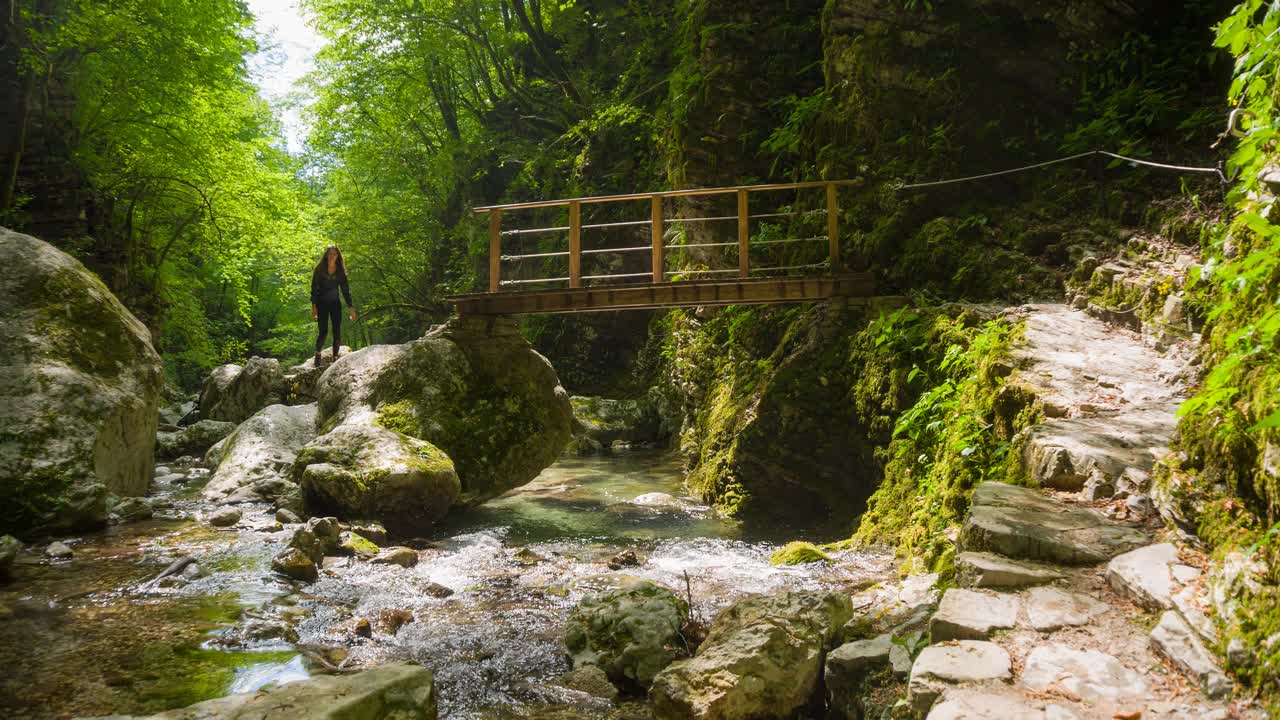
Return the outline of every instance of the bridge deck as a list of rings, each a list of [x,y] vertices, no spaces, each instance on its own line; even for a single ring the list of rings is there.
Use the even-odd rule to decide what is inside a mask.
[[[450,298],[461,316],[508,315],[538,313],[561,313],[739,304],[768,304],[818,301],[834,297],[869,298],[876,296],[874,276],[866,272],[807,277],[704,280],[515,292],[509,291],[461,295]]]

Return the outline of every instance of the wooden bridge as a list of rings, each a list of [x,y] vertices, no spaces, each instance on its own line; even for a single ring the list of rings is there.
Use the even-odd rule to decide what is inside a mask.
[[[461,316],[581,312],[692,306],[810,302],[834,297],[869,298],[877,293],[871,273],[850,271],[841,253],[839,225],[839,189],[860,181],[832,181],[699,189],[518,203],[477,208],[475,213],[489,215],[488,292],[450,297]],[[722,196],[736,196],[736,213],[701,215],[686,210],[679,218],[668,212],[666,201],[674,198],[708,199],[713,203]],[[736,239],[691,243],[689,233],[694,224],[736,222]],[[667,257],[682,252],[685,270],[667,270]],[[583,260],[608,263],[604,270],[583,272]],[[647,219],[625,219],[639,206],[647,205]],[[584,207],[603,216],[600,222],[583,222]],[[520,227],[506,219],[519,215],[523,221],[546,226]],[[593,231],[594,246],[584,249],[583,231]],[[805,237],[788,236],[799,229]],[[758,231],[752,236],[753,220]]]

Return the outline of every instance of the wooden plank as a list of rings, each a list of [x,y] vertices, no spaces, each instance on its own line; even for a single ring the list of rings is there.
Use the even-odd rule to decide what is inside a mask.
[[[502,210],[495,210],[490,214],[489,221],[489,292],[499,292],[501,279],[501,232]]]
[[[580,202],[574,201],[569,204],[569,268],[570,288],[581,288],[581,207]]]
[[[664,231],[663,198],[654,195],[651,199],[651,232],[652,254],[652,279],[654,283],[665,283]]]
[[[744,189],[739,189],[737,195],[738,227],[738,254],[739,278],[746,279],[749,275],[749,214],[748,191]]]
[[[771,184],[709,188],[696,188],[681,190],[625,194],[606,196],[596,196],[484,206],[474,208],[473,212],[478,214],[495,210],[530,209],[565,206],[573,202],[588,204],[643,200],[651,197],[670,198],[732,194],[740,191],[757,192],[821,188],[831,184],[851,186],[861,186],[864,181],[859,178],[845,180]]]
[[[828,183],[826,187],[827,213],[827,229],[829,244],[829,252],[831,272],[838,274],[841,270],[839,236],[839,211],[837,187],[836,183]]]

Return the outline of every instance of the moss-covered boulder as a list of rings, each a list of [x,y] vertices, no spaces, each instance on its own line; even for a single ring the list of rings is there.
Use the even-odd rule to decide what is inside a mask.
[[[603,669],[612,683],[622,689],[641,690],[649,688],[656,674],[677,658],[677,649],[683,646],[679,633],[688,618],[689,610],[686,602],[664,587],[648,582],[643,582],[585,597],[569,617],[564,639],[576,668],[593,665]]]
[[[35,238],[0,228],[0,254],[7,264],[0,276],[0,296],[6,299],[0,323],[0,347],[4,348],[3,370],[0,374],[0,493],[6,500],[0,531],[70,531],[105,525],[107,492],[122,496],[144,495],[151,480],[163,369],[146,327],[125,308],[99,280],[72,257]]]
[[[571,436],[572,416],[569,400],[549,362],[531,348],[510,319],[455,319],[410,344],[368,347],[337,360],[318,382],[320,431],[329,432],[343,425],[377,425],[409,438],[425,441],[445,452],[452,461],[461,484],[458,503],[476,504],[528,483],[557,458]]]
[[[375,425],[352,424],[340,426],[301,449],[293,468],[293,479],[302,486],[306,506],[313,514],[330,513],[347,520],[377,520],[393,533],[407,535],[419,533],[444,516],[458,496],[460,484],[452,462],[440,449],[429,443]]]
[[[203,492],[205,498],[215,502],[229,503],[274,500],[298,490],[291,477],[294,461],[302,447],[315,438],[316,406],[312,405],[297,406],[271,405],[238,426],[234,432],[216,444],[206,453],[205,461],[214,470]]]
[[[243,422],[265,407],[284,402],[285,386],[284,372],[278,360],[270,358],[252,357],[238,372],[235,365],[221,366],[207,379],[201,395],[200,416],[205,419],[238,423]]]
[[[811,542],[795,541],[789,543],[772,554],[770,558],[770,565],[798,565],[819,562],[832,562],[832,557]]]
[[[158,433],[156,441],[156,458],[168,460],[188,455],[195,456],[203,455],[215,444],[230,435],[237,427],[236,423],[212,420],[201,420],[191,425],[175,431]]]
[[[647,399],[616,399],[574,396],[570,400],[576,425],[575,435],[584,436],[607,449],[615,440],[634,444],[645,443],[658,443],[664,440],[662,432],[663,423],[655,405]]]

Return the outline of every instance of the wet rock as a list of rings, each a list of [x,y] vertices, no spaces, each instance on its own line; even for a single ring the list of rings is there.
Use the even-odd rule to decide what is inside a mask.
[[[1163,612],[1159,623],[1150,635],[1152,646],[1195,680],[1203,691],[1211,698],[1220,699],[1231,695],[1232,683],[1217,666],[1212,656],[1185,620],[1174,610]]]
[[[610,681],[606,673],[596,665],[585,665],[575,669],[559,678],[558,684],[570,689],[585,693],[591,696],[611,701],[616,701],[619,695],[619,691]]]
[[[318,577],[318,569],[315,561],[303,551],[295,547],[289,547],[274,557],[271,566],[274,571],[295,579],[313,583]]]
[[[415,618],[412,612],[401,609],[384,609],[378,612],[376,619],[376,624],[380,632],[393,636],[405,625],[414,622]]]
[[[455,591],[448,587],[435,582],[431,582],[421,587],[422,591],[429,596],[440,599],[449,597],[453,595]]]
[[[0,374],[0,485],[6,491],[5,530],[21,534],[33,531],[56,534],[104,527],[107,522],[106,495],[139,496],[147,492],[154,466],[154,449],[164,365],[151,344],[151,333],[95,276],[71,256],[38,239],[0,228],[0,254],[6,261],[0,280],[0,296],[6,299],[0,319],[0,341],[5,346],[4,372]]]
[[[156,454],[158,458],[171,459],[187,455],[203,455],[215,444],[230,435],[237,427],[237,423],[212,420],[202,420],[194,424],[176,431],[168,432],[158,432],[156,440]]]
[[[209,576],[209,572],[205,570],[202,566],[194,562],[184,567],[181,573],[182,577],[189,582]]]
[[[931,640],[935,643],[950,640],[984,640],[995,630],[1012,628],[1016,623],[1019,609],[1019,600],[1015,597],[962,589],[954,588],[948,590],[943,596],[937,612],[928,623]]]
[[[307,508],[331,510],[343,518],[376,520],[399,535],[413,535],[428,528],[445,515],[458,496],[461,487],[452,460],[434,445],[382,427],[360,424],[343,425],[313,441],[299,452],[292,474],[301,487]]]
[[[772,554],[770,558],[770,565],[797,565],[818,562],[831,562],[833,558],[811,543],[799,541],[789,543]]]
[[[154,514],[154,509],[151,502],[145,498],[137,497],[127,497],[123,498],[115,498],[114,504],[109,500],[110,513],[116,518],[118,523],[127,523],[150,519]]]
[[[357,533],[347,531],[341,533],[338,546],[339,554],[352,555],[367,560],[371,559],[377,556],[380,550],[377,545]]]
[[[669,493],[654,492],[640,495],[630,500],[631,504],[647,507],[664,508],[677,508],[681,506],[679,499]]]
[[[1169,543],[1162,543],[1137,549],[1114,558],[1108,565],[1107,578],[1113,590],[1149,610],[1166,610],[1173,607],[1172,596],[1176,582],[1185,582],[1199,575],[1199,571],[1181,564],[1176,547]],[[1175,579],[1175,573],[1181,577]]]
[[[352,619],[334,626],[331,630],[333,634],[350,638],[363,638],[367,639],[372,637],[372,625],[368,619],[363,617]]]
[[[292,484],[290,474],[299,450],[315,437],[315,405],[291,407],[271,404],[241,424],[233,433],[213,446],[204,459],[214,470],[202,494],[207,500],[224,503],[272,500],[282,492],[285,484]]]
[[[304,526],[295,530],[289,542],[290,547],[298,549],[311,559],[313,563],[320,564],[325,555],[333,554],[337,552],[340,539],[339,525],[336,519],[331,517],[325,518],[316,517],[308,520]]]
[[[410,568],[416,566],[420,560],[417,551],[407,547],[398,546],[392,547],[384,548],[374,557],[369,561],[374,564],[391,564],[406,568]]]
[[[99,720],[258,720],[349,720],[353,718],[385,720],[437,720],[437,699],[431,673],[420,665],[398,663],[381,666],[353,674],[319,676],[250,693],[229,696],[199,703],[185,708],[144,717],[113,716]]]
[[[993,482],[980,484],[975,491],[970,512],[960,538],[961,549],[965,551],[989,551],[1020,559],[1043,560],[1074,564],[1089,564],[1102,562],[1147,543],[1147,535],[1140,528],[1110,520],[1092,509],[1072,506],[1055,501],[1036,490]]]
[[[295,629],[287,622],[279,619],[259,618],[251,618],[234,626],[226,633],[217,639],[218,644],[229,647],[248,646],[282,641],[292,643],[298,641],[298,635]]]
[[[512,553],[511,558],[518,564],[524,566],[531,566],[546,561],[545,557],[528,548],[522,548]]]
[[[619,570],[625,567],[634,567],[640,565],[640,561],[634,550],[628,549],[615,555],[608,560],[607,565],[611,570]]]
[[[1053,643],[1034,648],[1026,658],[1021,679],[1022,685],[1035,691],[1048,692],[1059,688],[1084,701],[1119,700],[1140,696],[1148,689],[1140,674],[1126,667],[1113,656],[1093,650],[1076,650],[1061,644]]]
[[[234,525],[239,522],[242,516],[241,510],[237,508],[231,507],[217,510],[210,513],[205,517],[206,522],[215,527],[228,527]]]
[[[1096,617],[1109,609],[1108,605],[1085,595],[1051,587],[1032,588],[1024,597],[1025,612],[1029,626],[1038,631],[1047,632],[1070,626],[1080,626],[1088,624]]]
[[[647,689],[655,675],[675,659],[678,648],[682,646],[680,631],[687,619],[689,610],[685,602],[669,590],[652,583],[642,583],[631,587],[587,596],[569,616],[564,638],[575,668],[593,664],[601,668],[616,686],[634,689]]]
[[[927,713],[938,697],[950,686],[963,683],[1005,680],[1011,677],[1011,662],[1008,653],[998,645],[984,641],[962,640],[954,642],[926,647],[918,655],[912,667],[908,688],[912,706],[919,713]]]
[[[792,592],[748,597],[719,614],[694,658],[673,663],[655,677],[649,696],[657,720],[696,719],[739,720],[789,717],[811,702],[820,682],[825,652],[853,613],[849,596],[842,593]]]
[[[360,535],[379,546],[385,546],[388,542],[389,536],[385,527],[379,523],[372,522],[349,525],[347,529]]]
[[[980,552],[964,552],[957,555],[954,562],[957,583],[960,587],[983,588],[1016,588],[1049,582],[1064,577],[1061,573],[1048,566],[1014,560],[995,554]]]
[[[74,553],[72,549],[66,544],[60,541],[54,541],[47,546],[44,553],[46,557],[53,559],[60,560],[69,559],[73,557]]]
[[[287,508],[281,508],[275,512],[275,519],[279,522],[285,524],[296,524],[302,522],[301,518],[291,510]]]
[[[230,370],[236,366],[221,367],[208,379],[201,395],[200,415],[203,419],[241,423],[265,408],[283,402],[283,371],[278,360],[267,358],[253,357],[238,371]]]
[[[22,546],[20,541],[10,535],[2,535],[0,538],[0,581],[8,581],[12,576],[12,568],[20,551]]]

